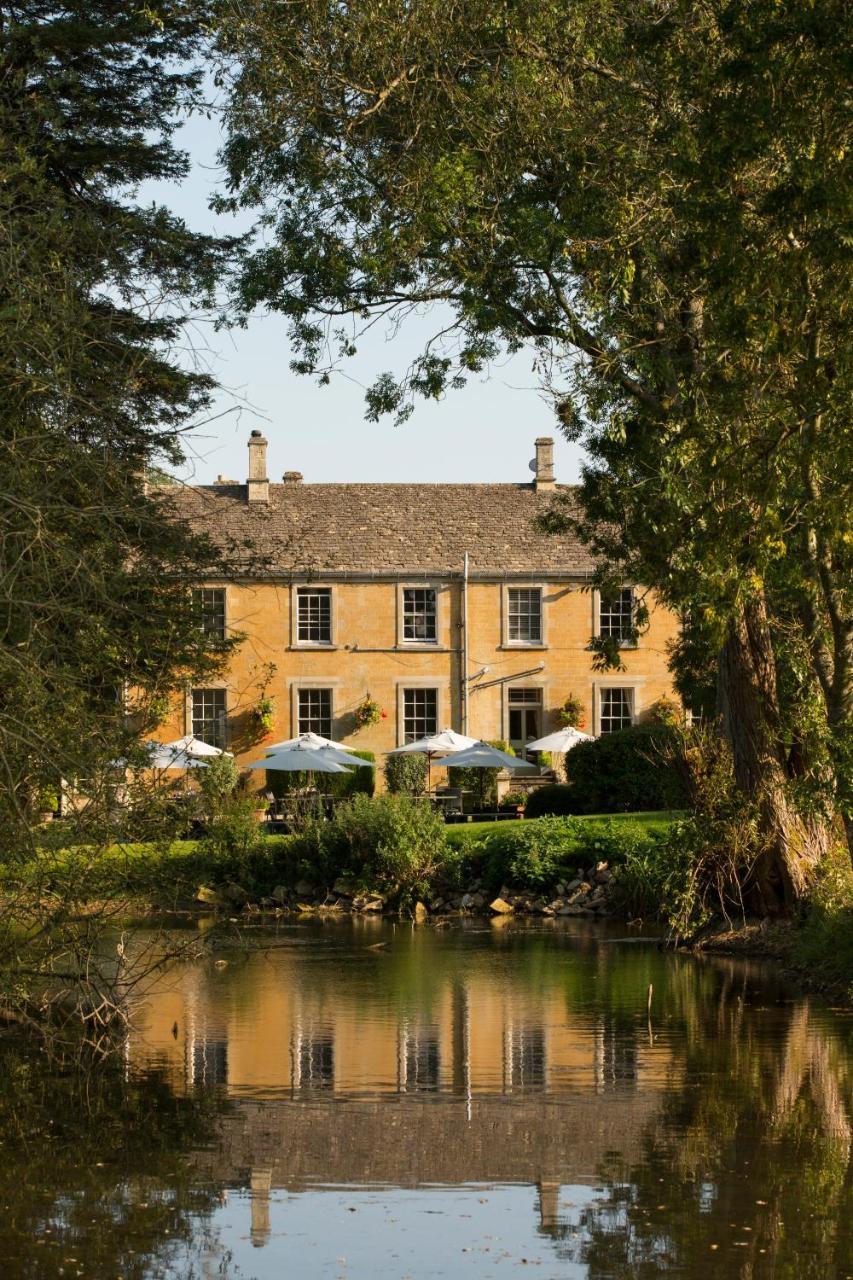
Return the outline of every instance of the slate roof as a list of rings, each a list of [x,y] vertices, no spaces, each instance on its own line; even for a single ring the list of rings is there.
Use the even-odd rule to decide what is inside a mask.
[[[244,576],[355,576],[444,575],[461,570],[464,552],[468,551],[471,577],[552,576],[586,576],[595,568],[591,555],[574,535],[548,535],[538,532],[532,522],[562,494],[572,505],[575,491],[571,485],[537,493],[531,484],[335,484],[269,484],[269,503],[248,502],[245,484],[221,484],[168,490],[168,496],[180,517],[189,520],[208,533],[226,553],[234,572]]]

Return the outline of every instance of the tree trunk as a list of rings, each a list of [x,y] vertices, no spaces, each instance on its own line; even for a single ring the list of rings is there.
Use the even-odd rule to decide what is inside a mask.
[[[816,867],[829,848],[829,831],[825,821],[797,814],[787,795],[786,751],[781,729],[774,655],[764,599],[760,596],[744,602],[732,618],[720,659],[718,694],[724,728],[732,748],[736,783],[757,804],[765,849],[756,862],[746,890],[761,914],[775,914],[790,909],[808,893]]]

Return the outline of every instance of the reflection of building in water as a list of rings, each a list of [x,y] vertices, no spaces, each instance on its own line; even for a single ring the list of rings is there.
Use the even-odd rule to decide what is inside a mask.
[[[595,1082],[597,1091],[601,1092],[635,1087],[638,1079],[638,1061],[636,1028],[632,1023],[623,1021],[610,1014],[605,1014],[596,1022],[595,1037]]]
[[[228,1061],[227,1044],[224,1040],[216,1038],[209,1039],[204,1032],[200,1034],[194,1031],[187,1039],[187,1079],[189,1084],[202,1087],[225,1085],[228,1081]]]
[[[504,1090],[544,1090],[547,1086],[546,1035],[542,1025],[509,1023],[505,1031],[504,1048]]]
[[[440,1085],[440,1066],[441,1060],[439,1034],[437,1025],[417,1023],[413,1025],[406,1024],[401,1030],[400,1078],[399,1083],[401,1090],[408,1092],[436,1091]]]
[[[318,1030],[312,1029],[306,1030],[300,1025],[295,1033],[292,1051],[292,1088],[296,1090],[334,1090],[334,1042],[332,1032],[327,1029]]]
[[[485,1093],[609,1093],[637,1090],[667,1072],[667,1049],[649,1043],[643,1021],[609,1014],[570,1014],[560,988],[496,979],[493,969],[459,969],[390,1001],[384,991],[349,983],[346,975],[307,973],[297,951],[283,948],[268,954],[243,956],[223,969],[199,965],[176,971],[135,1013],[129,1056],[131,1065],[165,1064],[177,1086],[225,1085],[231,1097],[269,1093],[403,1094],[444,1093],[470,1098]]]

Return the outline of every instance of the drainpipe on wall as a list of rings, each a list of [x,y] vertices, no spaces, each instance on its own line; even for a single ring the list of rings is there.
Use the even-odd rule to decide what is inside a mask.
[[[468,657],[468,582],[469,558],[467,550],[463,558],[463,568],[461,614],[461,733],[465,736],[468,732],[468,681],[467,677]]]

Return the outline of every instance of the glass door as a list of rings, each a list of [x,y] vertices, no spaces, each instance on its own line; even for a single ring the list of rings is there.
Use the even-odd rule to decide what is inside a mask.
[[[535,740],[541,736],[542,712],[542,690],[537,688],[510,688],[508,692],[509,730],[509,741],[518,757],[530,760],[534,764],[538,763],[538,753],[527,750],[527,743]]]

